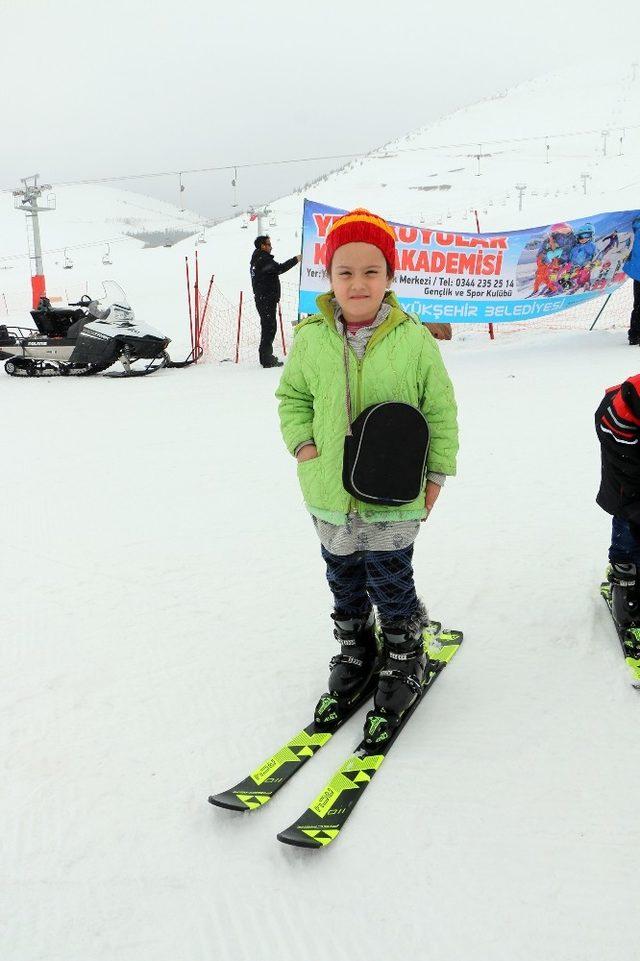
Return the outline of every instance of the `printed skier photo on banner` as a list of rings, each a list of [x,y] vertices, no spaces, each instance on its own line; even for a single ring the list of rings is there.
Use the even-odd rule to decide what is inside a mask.
[[[415,317],[403,310],[391,289],[396,259],[394,231],[385,220],[359,207],[334,221],[326,236],[326,267],[331,289],[317,297],[317,311],[296,325],[293,344],[277,392],[282,435],[289,452],[296,458],[300,488],[320,543],[334,605],[331,616],[340,651],[331,661],[327,693],[318,702],[316,722],[338,720],[354,702],[374,691],[374,705],[365,722],[365,744],[384,744],[419,698],[433,671],[424,647],[433,629],[426,609],[416,593],[412,564],[413,548],[421,523],[435,506],[447,476],[455,475],[458,444],[457,411],[453,388],[434,337]]]
[[[540,298],[562,297],[601,292],[608,287],[614,289],[626,280],[626,276],[622,269],[626,255],[623,246],[631,241],[631,212],[596,215],[589,221],[559,222],[552,225],[542,234],[538,231],[531,231],[532,239],[524,246],[517,265],[518,290],[521,296]]]
[[[601,593],[608,605],[614,621],[634,687],[640,687],[640,374],[629,378],[621,384],[607,390],[595,414],[595,425],[601,451],[601,481],[596,500],[599,506],[612,517],[612,530],[606,579],[601,586]]]

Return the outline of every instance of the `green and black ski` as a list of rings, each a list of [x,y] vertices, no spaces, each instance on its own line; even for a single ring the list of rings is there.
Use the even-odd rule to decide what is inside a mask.
[[[207,798],[212,805],[236,811],[254,810],[263,806],[289,781],[294,774],[330,740],[332,736],[372,695],[375,688],[375,682],[356,700],[350,706],[348,710],[337,723],[332,724],[330,729],[313,721],[267,759],[254,771],[232,788]]]
[[[334,712],[335,700],[329,697],[321,700],[316,708],[316,718],[267,759],[254,771],[232,788],[209,797],[209,803],[219,807],[242,812],[263,807],[331,738],[371,697],[377,684],[377,675],[372,678],[370,684],[339,718]],[[431,622],[429,628],[425,628],[425,636],[435,643],[441,628],[440,622]]]
[[[612,585],[608,580],[600,584],[600,592],[606,603],[613,620],[627,666],[629,670],[632,684],[635,688],[640,689],[640,627],[631,627],[620,630],[613,616],[612,603]]]
[[[288,828],[276,836],[283,843],[306,848],[324,848],[339,835],[347,819],[389,751],[392,745],[427,692],[457,652],[463,640],[463,633],[453,630],[441,631],[437,637],[425,636],[425,651],[430,659],[421,696],[405,714],[388,739],[381,745],[370,746],[363,740],[326,785],[304,814]]]

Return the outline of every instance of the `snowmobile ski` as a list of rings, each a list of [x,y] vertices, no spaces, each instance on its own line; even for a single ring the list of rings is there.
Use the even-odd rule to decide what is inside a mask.
[[[402,717],[388,739],[383,744],[370,746],[364,738],[354,752],[342,765],[306,811],[289,827],[277,835],[279,841],[289,845],[315,849],[327,846],[339,835],[347,819],[407,722],[437,678],[458,651],[463,639],[463,634],[455,629],[439,632],[438,638],[425,635],[425,648],[429,661],[421,695]]]

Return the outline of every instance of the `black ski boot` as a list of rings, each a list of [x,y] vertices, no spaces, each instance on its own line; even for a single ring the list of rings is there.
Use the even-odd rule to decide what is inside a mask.
[[[329,728],[341,718],[346,708],[367,691],[372,692],[375,681],[375,675],[380,665],[375,616],[372,609],[369,613],[358,617],[344,616],[337,610],[331,616],[335,623],[334,636],[341,646],[341,653],[332,658],[329,665],[330,673],[328,684],[328,693],[323,695],[317,704],[314,717],[316,724]]]
[[[403,622],[382,627],[384,646],[384,663],[379,675],[377,690],[374,696],[374,709],[367,714],[364,727],[364,739],[367,744],[381,744],[389,740],[402,717],[421,695],[428,662],[424,649],[423,630],[425,626],[419,612],[415,616]]]
[[[612,563],[608,571],[608,578],[612,585],[612,614],[620,630],[640,625],[640,586],[637,580],[636,565],[632,562],[617,561]]]

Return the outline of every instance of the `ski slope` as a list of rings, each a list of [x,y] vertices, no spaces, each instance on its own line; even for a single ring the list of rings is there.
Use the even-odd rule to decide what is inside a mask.
[[[336,844],[322,852],[300,852],[280,846],[274,836],[302,811],[359,737],[361,718],[353,719],[265,810],[238,816],[209,807],[206,796],[237,781],[307,721],[333,652],[329,595],[315,534],[300,502],[293,462],[280,443],[273,400],[278,372],[222,368],[162,373],[146,381],[1,381],[20,413],[6,424],[4,482],[8,513],[0,562],[5,598],[0,738],[5,788],[0,801],[4,841],[0,904],[6,957],[16,961],[267,959],[426,957],[484,961],[631,957],[636,942],[631,920],[639,892],[634,847],[639,832],[630,811],[635,800],[638,693],[629,686],[618,643],[597,589],[606,559],[608,520],[594,505],[599,462],[590,418],[603,386],[636,371],[618,333],[547,333],[490,346],[445,345],[460,405],[462,438],[459,479],[449,482],[416,544],[416,580],[434,615],[466,631],[462,651],[414,716]]]
[[[458,477],[449,481],[415,545],[416,582],[433,616],[466,633],[462,649],[406,728],[334,846],[309,853],[279,845],[274,836],[300,814],[360,738],[359,715],[263,810],[243,815],[213,809],[206,796],[234,784],[309,720],[335,647],[319,543],[301,501],[294,463],[280,440],[274,395],[279,373],[252,365],[209,364],[128,382],[103,379],[0,380],[4,400],[3,483],[5,514],[0,570],[4,594],[0,691],[1,824],[0,955],[10,961],[384,961],[393,958],[463,961],[616,961],[636,956],[635,910],[640,892],[636,859],[638,693],[630,687],[616,635],[597,589],[606,563],[610,520],[594,505],[600,463],[592,416],[605,387],[638,372],[639,354],[626,346],[623,328],[459,337],[442,347],[460,407],[461,445]],[[169,250],[124,250],[112,272],[130,294],[137,316],[172,335],[177,359],[187,339],[183,257],[194,248],[187,242]],[[521,116],[543,110],[546,81],[442,122],[468,127],[478,109],[494,130],[512,136]],[[230,222],[213,228],[201,269],[234,283],[246,269],[247,232]],[[343,193],[321,186],[337,205],[364,203],[391,215],[395,210],[347,170]],[[613,209],[613,192],[629,182],[630,157],[608,169],[596,207]],[[541,197],[535,221],[557,220],[581,197]],[[276,256],[288,257],[301,197],[281,201],[293,211]],[[102,267],[87,263],[86,279],[99,281]],[[639,205],[630,188],[617,208]],[[605,96],[591,104],[603,122]]]

